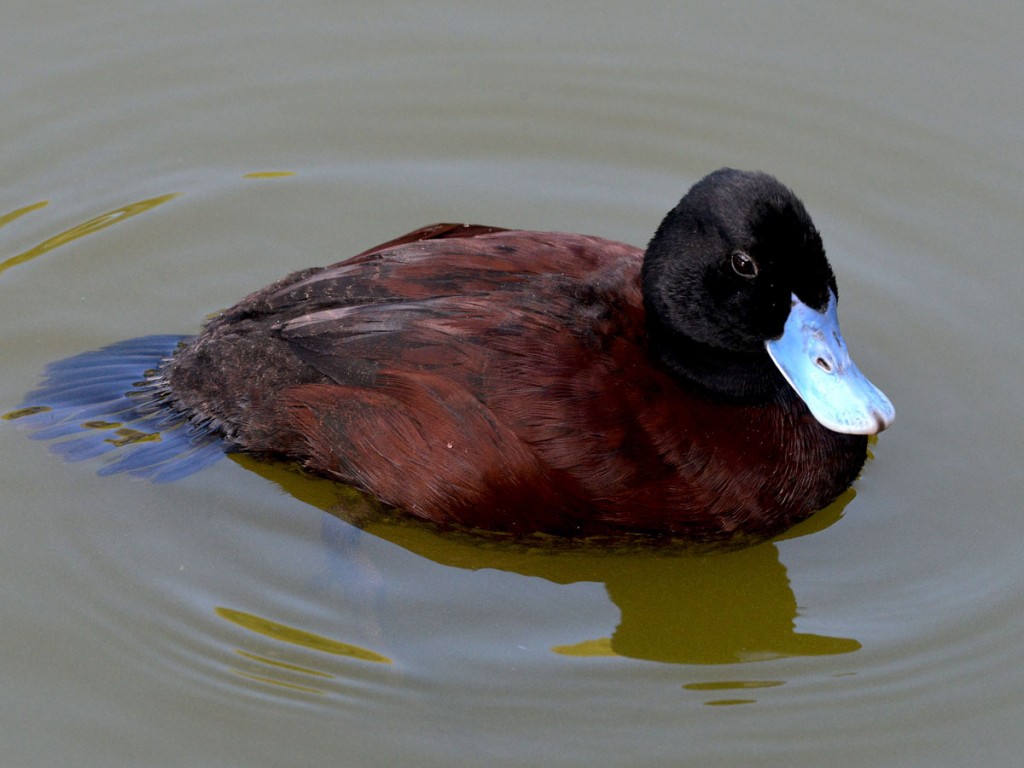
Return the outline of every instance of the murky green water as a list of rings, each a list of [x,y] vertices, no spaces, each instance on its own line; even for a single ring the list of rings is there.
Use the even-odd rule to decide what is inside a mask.
[[[1019,42],[1024,13],[1020,4],[728,4],[588,3],[200,3],[172,2],[18,3],[4,12],[0,200],[0,412],[16,408],[48,361],[140,334],[192,332],[207,313],[296,268],[330,262],[420,225],[442,220],[588,232],[642,244],[691,182],[721,164],[771,170],[803,196],[823,234],[841,283],[843,329],[860,365],[895,401],[899,415],[852,494],[785,540],[730,554],[519,550],[439,536],[418,526],[376,525],[362,532],[324,511],[339,502],[335,488],[281,470],[226,461],[178,484],[155,486],[61,462],[9,424],[0,424],[0,611],[0,751],[5,765],[680,766],[1017,766],[1024,743],[1024,591],[1021,459],[1024,455],[1021,224],[1024,219],[1024,65]]]

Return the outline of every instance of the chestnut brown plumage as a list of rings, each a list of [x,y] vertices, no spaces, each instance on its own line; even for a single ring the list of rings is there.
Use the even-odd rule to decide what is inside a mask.
[[[219,433],[233,449],[298,460],[311,471],[359,487],[386,503],[428,520],[485,529],[581,536],[632,530],[702,539],[777,533],[829,503],[852,483],[866,458],[866,437],[834,431],[819,423],[769,356],[765,343],[781,335],[792,305],[824,313],[836,286],[818,234],[799,200],[769,175],[723,170],[702,180],[666,218],[646,251],[597,237],[445,223],[424,228],[327,267],[304,270],[262,289],[214,318],[148,377],[155,408],[189,421],[198,431]]]

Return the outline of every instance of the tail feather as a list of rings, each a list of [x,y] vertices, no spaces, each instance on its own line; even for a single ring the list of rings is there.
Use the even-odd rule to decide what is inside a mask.
[[[173,353],[185,336],[160,335],[131,339],[49,364],[42,384],[26,396],[21,408],[2,417],[26,428],[33,439],[53,441],[52,450],[69,462],[105,457],[98,474],[106,475],[124,472],[156,482],[171,482],[199,471],[222,458],[226,445],[212,426],[189,423],[187,417],[165,406],[167,395],[156,373],[161,363]]]

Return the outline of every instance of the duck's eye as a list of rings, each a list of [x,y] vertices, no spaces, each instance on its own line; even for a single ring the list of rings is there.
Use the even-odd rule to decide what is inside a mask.
[[[732,254],[731,261],[733,270],[739,275],[746,278],[752,278],[757,276],[758,272],[758,265],[750,255],[742,251],[737,251]]]

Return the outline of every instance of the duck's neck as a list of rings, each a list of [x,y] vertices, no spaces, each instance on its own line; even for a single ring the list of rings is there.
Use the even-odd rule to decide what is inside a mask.
[[[739,404],[758,404],[786,400],[795,395],[765,351],[741,352],[726,350],[699,342],[677,333],[670,332],[659,324],[648,322],[648,339],[650,354],[677,378],[707,394]]]

